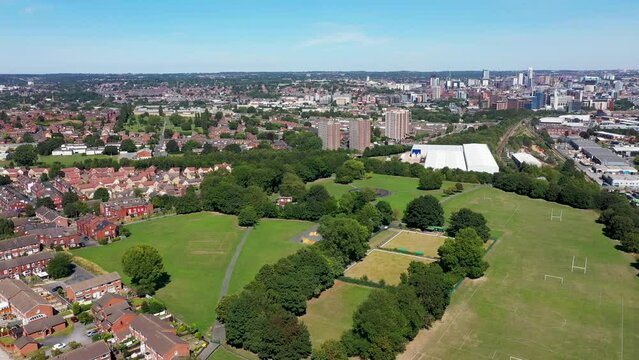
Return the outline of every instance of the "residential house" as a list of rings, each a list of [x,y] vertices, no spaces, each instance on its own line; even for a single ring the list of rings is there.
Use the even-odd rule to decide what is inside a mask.
[[[61,354],[51,359],[53,360],[108,360],[113,358],[111,350],[108,345],[104,340],[100,340],[100,341],[89,344],[68,352]]]
[[[118,221],[131,217],[137,217],[147,215],[151,215],[153,212],[153,205],[144,199],[136,198],[127,198],[123,199],[118,199],[105,202],[100,204],[100,209],[101,215],[113,220]]]
[[[42,338],[49,336],[55,333],[63,330],[67,327],[67,323],[63,316],[58,314],[39,319],[28,323],[23,326],[23,336],[29,336],[35,339]]]
[[[0,241],[0,260],[6,260],[33,254],[39,252],[41,248],[40,242],[36,235],[27,235]]]
[[[95,320],[96,328],[102,333],[112,333],[117,341],[122,341],[130,336],[130,324],[137,316],[126,298],[117,294],[107,293],[99,299],[94,302],[91,308],[91,312]]]
[[[152,315],[146,314],[142,314],[132,321],[130,325],[131,334],[140,341],[140,351],[146,354],[146,359],[155,360],[171,360],[189,356],[189,347],[188,343],[177,336],[175,329],[171,326],[169,322],[163,321]]]
[[[51,227],[53,228],[34,229],[29,231],[29,234],[36,235],[40,241],[45,247],[52,248],[62,247],[67,248],[74,248],[80,246],[80,236],[76,227]]]
[[[44,251],[27,256],[23,256],[8,260],[0,261],[0,279],[12,277],[25,276],[29,276],[46,270],[48,263],[54,256],[54,252]]]
[[[69,226],[69,219],[63,216],[56,211],[43,206],[39,206],[35,211],[36,217],[45,223],[53,223],[60,227],[65,227]]]
[[[40,345],[36,340],[29,336],[22,336],[15,340],[14,344],[14,348],[21,356],[25,357],[34,352],[38,350]]]
[[[117,293],[122,291],[122,282],[120,276],[116,271],[108,274],[97,276],[81,282],[69,285],[66,289],[67,298],[72,302],[92,301],[101,297],[107,293]]]
[[[23,322],[21,324],[27,324],[33,321],[47,317],[53,316],[53,307],[43,297],[36,293],[23,282],[16,279],[0,279],[0,314],[11,314]]]
[[[7,210],[12,210],[23,211],[30,202],[29,198],[20,192],[12,185],[8,185],[0,187],[0,209]]]
[[[87,214],[77,220],[76,224],[79,233],[90,238],[97,240],[114,239],[117,235],[118,226],[104,217],[91,214]]]

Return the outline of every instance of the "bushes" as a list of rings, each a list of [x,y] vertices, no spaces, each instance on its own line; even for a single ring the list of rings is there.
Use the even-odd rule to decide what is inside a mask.
[[[408,227],[424,230],[430,226],[442,226],[444,223],[444,213],[443,209],[436,198],[429,195],[425,195],[412,200],[407,206],[404,212],[403,222],[405,222]]]
[[[450,225],[447,229],[448,236],[455,237],[458,231],[465,228],[473,228],[484,242],[488,240],[490,236],[490,231],[485,218],[482,214],[474,212],[471,209],[463,208],[458,211],[453,213],[450,218]]]
[[[466,228],[457,232],[457,237],[447,239],[443,245],[438,249],[439,261],[443,270],[447,272],[452,272],[461,277],[480,278],[488,267],[488,263],[483,260],[483,242],[477,233],[473,228]]]
[[[436,172],[430,171],[426,172],[419,177],[419,184],[418,189],[423,190],[435,190],[441,188],[443,181],[441,174]]]

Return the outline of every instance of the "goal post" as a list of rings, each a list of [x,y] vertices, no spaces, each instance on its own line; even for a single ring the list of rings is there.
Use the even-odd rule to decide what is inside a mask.
[[[559,210],[558,214],[557,212],[556,214],[553,207],[551,210],[550,218],[550,222],[555,221],[561,222],[562,220],[563,214],[563,210]]]
[[[551,279],[555,279],[559,280],[562,285],[564,284],[564,278],[562,277],[551,275],[545,274],[544,277],[544,281],[550,278]]]
[[[587,270],[588,258],[586,257],[584,261],[584,265],[582,266],[575,265],[575,263],[576,257],[574,256],[572,257],[571,272],[574,272],[575,269],[579,270],[583,270],[583,273],[586,274]]]

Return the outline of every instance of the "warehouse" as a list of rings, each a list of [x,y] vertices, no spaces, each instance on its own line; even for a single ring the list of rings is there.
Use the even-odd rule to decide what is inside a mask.
[[[428,168],[439,169],[447,168],[468,171],[485,172],[493,174],[500,170],[490,150],[486,144],[443,145],[428,145],[414,144],[410,152],[410,158],[414,160],[419,159],[424,161],[424,167]]]
[[[518,166],[521,166],[522,164],[526,164],[534,166],[541,167],[542,165],[541,161],[540,161],[530,154],[528,153],[520,152],[518,153],[513,153],[511,156],[512,158]]]

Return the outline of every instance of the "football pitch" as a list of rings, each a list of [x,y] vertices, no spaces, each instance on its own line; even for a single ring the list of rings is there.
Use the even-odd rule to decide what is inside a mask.
[[[597,213],[590,210],[580,210],[540,200],[536,200],[490,188],[484,188],[451,199],[444,204],[447,216],[453,211],[466,207],[485,215],[491,228],[502,235],[486,257],[490,267],[483,278],[473,281],[465,280],[455,293],[443,320],[438,322],[429,330],[423,330],[399,359],[526,359],[639,359],[639,280],[632,266],[633,257],[614,249],[615,243],[601,234],[601,225],[595,223]],[[562,217],[550,219],[553,213]]]
[[[406,272],[411,262],[415,261],[428,262],[432,262],[432,260],[418,256],[406,254],[401,254],[385,250],[373,249],[366,256],[363,260],[355,264],[346,270],[344,275],[351,278],[360,279],[365,276],[368,280],[376,282],[383,280],[386,284],[393,285],[399,284],[401,274]]]
[[[382,244],[380,248],[391,249],[405,249],[413,253],[420,252],[425,256],[430,257],[438,257],[438,250],[441,245],[443,245],[447,237],[434,235],[412,231],[403,230],[395,236],[390,238],[390,239]]]

